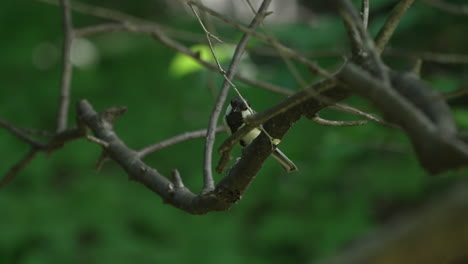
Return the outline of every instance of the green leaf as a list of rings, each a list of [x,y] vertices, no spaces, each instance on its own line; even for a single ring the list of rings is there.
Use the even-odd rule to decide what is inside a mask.
[[[174,58],[170,64],[169,68],[169,72],[171,76],[176,77],[182,77],[188,74],[196,72],[201,70],[204,68],[197,60],[192,57],[182,53],[178,53]],[[214,63],[215,61],[208,45],[195,45],[189,48],[194,52],[198,53],[200,58],[201,59],[208,62]],[[217,58],[220,63],[227,61],[231,58],[233,52],[233,48],[229,46],[223,45],[218,46],[214,46],[214,50]]]

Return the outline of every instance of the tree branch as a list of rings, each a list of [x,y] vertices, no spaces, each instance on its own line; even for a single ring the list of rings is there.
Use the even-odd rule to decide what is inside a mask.
[[[330,106],[329,108],[333,109],[352,114],[365,118],[368,120],[372,121],[385,126],[397,129],[402,129],[399,127],[395,124],[388,122],[380,117],[365,112],[356,108],[350,106],[346,104],[338,103],[335,104]]]
[[[150,154],[158,151],[162,149],[179,143],[185,141],[192,139],[202,138],[206,136],[207,130],[208,129],[204,129],[200,130],[194,131],[184,133],[170,138],[151,145],[144,148],[138,151],[139,156],[143,158],[144,157]],[[223,126],[222,126],[218,126],[215,131],[217,133],[226,131],[225,130]]]
[[[416,0],[400,0],[399,2],[392,11],[390,15],[384,25],[379,32],[375,40],[377,52],[382,53],[386,45],[393,34],[401,19],[414,2]]]
[[[457,138],[457,130],[449,109],[443,101],[429,108],[417,107],[424,99],[424,95],[432,95],[437,93],[433,89],[415,78],[407,77],[391,71],[391,75],[393,87],[398,88],[398,92],[394,89],[386,84],[378,81],[368,73],[351,63],[346,65],[339,74],[339,78],[344,82],[348,84],[350,88],[379,107],[389,119],[402,127],[410,138],[422,167],[423,167],[431,173],[438,173],[468,165],[468,146],[464,142]],[[420,92],[425,92],[414,97],[404,96],[401,93],[405,91]],[[408,87],[412,87],[411,91]]]
[[[450,3],[446,1],[438,0],[424,0],[422,1],[430,5],[448,13],[458,15],[468,15],[468,5],[458,5]]]
[[[274,39],[268,37],[255,31],[249,29],[249,28],[242,25],[211,9],[198,2],[190,0],[185,0],[189,3],[205,11],[217,19],[235,28],[262,41],[271,45],[276,49],[281,51],[283,55],[291,58],[305,65],[315,72],[324,77],[330,78],[331,74],[326,70],[321,67],[316,63],[303,56],[299,54],[293,50],[285,46]]]
[[[73,39],[73,30],[70,6],[69,0],[60,0],[60,6],[62,10],[62,20],[64,35],[63,45],[62,64],[62,70],[60,96],[59,109],[57,117],[57,127],[56,131],[61,132],[66,129],[67,125],[68,118],[69,104],[71,84],[72,68],[71,59],[71,51]]]
[[[466,165],[468,160],[468,147],[455,137],[456,133],[452,133],[451,121],[446,122],[437,116],[426,114],[423,109],[418,108],[415,102],[404,97],[391,87],[400,75],[379,68],[379,79],[353,65],[347,64],[338,75],[339,79],[333,77],[295,94],[277,105],[246,120],[247,125],[229,138],[220,149],[224,156],[241,137],[252,128],[263,124],[264,129],[276,139],[282,139],[293,124],[303,116],[313,118],[322,109],[348,97],[354,91],[376,104],[409,134],[421,162],[428,170],[434,173]],[[162,142],[137,152],[129,148],[119,138],[113,129],[113,122],[124,110],[120,108],[111,108],[98,115],[87,101],[83,100],[78,103],[78,128],[65,130],[58,134],[41,150],[52,151],[69,141],[86,135],[86,127],[92,130],[95,136],[94,142],[106,147],[106,154],[120,165],[128,174],[130,178],[143,184],[162,197],[165,202],[193,214],[202,214],[212,211],[227,210],[242,197],[272,151],[270,139],[263,133],[244,149],[242,155],[215,187],[212,175],[205,174],[204,189],[200,195],[195,194],[185,187],[179,172],[174,170],[172,181],[144,163],[141,159],[143,154],[162,148]],[[213,137],[208,136],[207,142],[212,140],[207,149],[212,149],[214,140],[213,131],[217,123],[220,110],[226,97],[229,82],[234,76],[237,62],[245,48],[249,36],[254,36],[274,46],[288,56],[305,64],[325,76],[331,77],[328,72],[320,68],[314,63],[283,46],[276,41],[255,32],[255,28],[264,14],[261,8],[248,28],[235,23],[245,34],[238,46],[216,105],[210,120],[210,127]],[[110,24],[82,29],[79,34],[90,34],[115,29],[124,29],[130,31],[146,31],[166,45],[182,50],[188,49],[167,37],[158,27],[132,24],[123,19],[123,24]],[[356,41],[365,52],[370,52],[371,61],[379,67],[385,67],[375,49],[374,44],[362,24],[356,11],[348,8],[344,18],[356,33]],[[29,154],[15,166],[20,168],[32,158],[36,154]],[[188,1],[211,14],[215,12],[195,2]],[[208,150],[209,162],[205,162],[205,170],[212,167],[210,150]],[[163,142],[182,140],[185,136],[171,138]],[[195,58],[199,56],[188,50],[186,53]],[[113,15],[107,17],[122,20],[121,13],[117,17]],[[264,0],[262,6],[269,4],[270,0]],[[17,135],[25,141],[32,143],[25,138]],[[422,86],[418,81],[413,85]],[[342,83],[349,85],[346,90]],[[226,18],[216,15],[221,20]]]
[[[15,136],[29,144],[33,147],[36,148],[41,148],[45,145],[43,143],[25,133],[22,129],[16,127],[3,120],[0,120],[0,126],[1,126],[8,130]]]
[[[186,2],[194,6],[219,20],[224,23],[231,26],[264,42],[269,44],[282,51],[284,55],[306,65],[315,72],[325,77],[330,77],[330,73],[321,67],[316,63],[299,54],[293,50],[285,46],[277,41],[255,31],[250,30],[249,28],[236,22],[196,1],[188,0],[183,0]],[[102,18],[120,22],[126,24],[126,23],[147,25],[153,25],[155,24],[151,21],[144,20],[127,14],[122,12],[100,7],[85,4],[80,2],[74,1],[71,8],[78,12],[91,15]],[[37,1],[49,4],[57,4],[57,0],[35,0]]]
[[[214,187],[214,182],[212,172],[212,154],[215,137],[215,130],[218,122],[219,116],[227,96],[230,85],[230,81],[233,77],[241,57],[250,38],[250,34],[244,34],[235,51],[226,75],[227,79],[223,83],[221,90],[216,100],[215,106],[210,116],[208,129],[206,139],[204,159],[204,183],[203,192],[210,192]],[[251,23],[249,26],[249,30],[254,31],[263,19],[265,15],[271,0],[264,0],[261,5]]]
[[[193,58],[203,66],[213,71],[217,71],[218,67],[214,64],[201,59],[196,53],[176,41],[171,39],[161,30],[159,26],[154,25],[140,25],[125,23],[126,24],[114,23],[107,23],[81,28],[75,30],[75,36],[80,37],[91,36],[97,34],[116,31],[124,31],[148,34],[153,36],[166,46],[176,51],[187,55]],[[280,94],[287,95],[293,95],[294,91],[277,85],[257,80],[247,78],[237,73],[233,76],[238,80],[247,84]],[[336,104],[331,106],[331,107],[340,111],[357,115],[378,123],[391,127],[393,125],[379,118],[355,108],[351,106],[344,106],[340,104]]]
[[[345,126],[361,126],[367,124],[367,120],[347,121],[337,121],[324,119],[322,118],[317,114],[312,120],[316,123],[319,124],[326,126],[342,127]]]
[[[94,16],[106,19],[113,21],[127,21],[133,23],[144,23],[149,21],[147,21],[139,18],[119,11],[114,10],[87,4],[77,1],[73,1],[73,5],[71,5],[71,9],[77,12]],[[36,0],[36,1],[48,4],[59,5],[59,0]]]
[[[348,30],[348,36],[355,52],[352,59],[359,64],[363,66],[370,71],[385,83],[389,83],[389,79],[387,70],[378,52],[377,52],[375,44],[370,35],[364,26],[357,12],[351,3],[347,0],[338,0],[338,6],[342,17]]]
[[[363,26],[366,30],[368,28],[369,12],[369,0],[362,0],[361,3],[361,13],[360,13],[363,25]]]
[[[164,201],[171,204],[180,209],[193,213],[206,213],[208,208],[212,209],[216,208],[221,210],[222,206],[216,203],[215,199],[208,197],[210,196],[198,197],[186,188],[175,188],[174,184],[155,170],[146,165],[140,158],[137,152],[130,149],[121,141],[113,130],[113,123],[108,119],[104,119],[101,114],[98,114],[86,100],[81,100],[78,104],[78,118],[84,122],[92,131],[97,138],[108,143],[107,153],[109,157],[118,163],[128,174],[131,179],[140,182],[161,196]]]
[[[0,126],[2,126],[8,130],[14,135],[27,143],[31,146],[31,151],[22,159],[12,167],[0,181],[0,188],[4,186],[10,182],[16,176],[20,170],[28,164],[35,156],[38,152],[43,151],[49,153],[61,147],[68,142],[77,139],[82,138],[86,132],[84,128],[82,127],[68,129],[56,134],[50,139],[48,143],[44,143],[37,140],[24,133],[21,129],[17,128],[2,120],[0,120]]]
[[[18,173],[21,169],[28,165],[31,160],[35,157],[39,150],[35,148],[32,148],[25,156],[12,167],[0,181],[0,189],[2,188],[10,182]]]
[[[425,51],[409,51],[394,49],[390,47],[387,47],[384,52],[383,56],[391,56],[408,58],[417,59],[422,59],[423,61],[434,62],[444,64],[468,64],[468,54],[445,53],[441,53]]]
[[[123,24],[117,23],[107,23],[105,24],[101,24],[77,29],[75,35],[79,37],[89,36],[102,33],[117,31],[124,31],[148,34],[152,36],[167,47],[176,51],[190,56],[203,66],[213,71],[218,71],[217,65],[204,60],[195,52],[178,42],[172,39],[168,36],[164,32],[159,25],[148,25],[124,23]],[[240,81],[253,86],[284,95],[291,95],[295,91],[276,85],[258,80],[250,79],[238,73],[235,73],[234,77]]]
[[[122,142],[114,131],[112,123],[108,120],[104,119],[102,114],[98,114],[86,100],[83,100],[78,103],[78,119],[85,123],[93,132],[96,138],[108,143],[107,154],[127,172],[130,178],[143,184],[151,190],[158,194],[165,202],[190,213],[195,214],[204,214],[211,211],[219,211],[228,209],[241,198],[242,194],[246,191],[250,183],[258,172],[263,162],[268,156],[271,151],[268,144],[254,144],[245,149],[244,157],[234,166],[215,188],[212,192],[199,195],[193,193],[181,183],[180,175],[176,172],[173,173],[174,181],[173,183],[156,170],[146,165],[140,158],[137,152],[129,148]]]
[[[239,129],[223,142],[218,149],[218,151],[222,156],[220,161],[217,166],[217,172],[221,173],[224,169],[229,159],[230,153],[233,147],[248,133],[254,128],[263,124],[272,118],[284,113],[312,98],[323,103],[323,107],[333,104],[334,100],[320,94],[321,93],[336,86],[335,81],[331,80],[324,80],[326,81],[319,82],[306,89],[296,93],[274,106],[262,112],[256,113],[245,120],[246,125]],[[315,117],[315,113],[308,117],[312,118]],[[277,136],[272,138],[278,138]]]
[[[289,71],[296,81],[299,86],[304,89],[308,87],[308,86],[307,82],[303,79],[300,73],[297,68],[288,56],[279,48],[275,46],[273,46],[275,53],[279,55],[285,64]],[[277,40],[267,27],[266,27],[264,22],[261,22],[261,26],[265,34],[268,38],[274,40],[275,42],[279,42]],[[255,15],[255,10],[250,0],[245,0],[246,3],[253,14]]]

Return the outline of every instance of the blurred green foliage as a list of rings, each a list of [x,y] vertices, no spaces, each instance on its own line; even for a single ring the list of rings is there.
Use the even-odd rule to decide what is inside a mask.
[[[445,185],[466,175],[467,169],[430,178],[419,166],[407,139],[399,132],[373,123],[360,127],[323,127],[306,120],[300,120],[283,141],[281,148],[301,167],[298,173],[286,176],[274,161],[268,160],[242,200],[229,211],[193,216],[164,204],[159,197],[142,186],[128,180],[126,174],[115,164],[108,161],[100,172],[92,170],[100,153],[99,147],[84,140],[76,141],[49,155],[42,153],[5,188],[0,191],[0,263],[227,263],[310,263],[334,253],[360,236],[377,228],[381,222]],[[169,74],[170,65],[178,55],[148,36],[124,33],[108,33],[88,39],[97,50],[95,61],[85,67],[75,67],[73,77],[72,104],[85,97],[99,110],[116,105],[126,105],[130,109],[116,124],[116,132],[131,148],[138,149],[179,133],[206,127],[214,99],[208,87],[213,77],[215,90],[222,81],[220,76],[203,70],[179,77]],[[50,130],[54,128],[59,94],[61,29],[59,8],[38,2],[4,1],[0,4],[0,33],[2,37],[0,63],[0,117],[18,126]],[[468,18],[446,14],[417,3],[403,21],[392,43],[397,48],[412,50],[447,51],[467,54],[468,40],[467,35],[455,33],[467,26]],[[304,23],[272,25],[271,29],[281,41],[307,54],[329,48],[346,49],[346,42],[340,19],[323,16],[314,27]],[[196,192],[201,189],[203,140],[193,140],[163,150],[148,157],[145,161],[167,176],[173,168],[178,168],[187,185]],[[202,33],[194,19],[177,18],[161,10],[158,1],[144,1],[138,5],[124,1],[104,1],[96,4],[116,8],[183,30]],[[252,53],[249,58],[253,77],[296,89],[297,85],[280,59]],[[429,63],[423,73],[440,91],[450,91],[466,86],[468,75],[466,66]],[[28,146],[0,129],[1,163],[1,176],[28,151]],[[279,101],[282,97],[257,88],[239,84],[241,90],[258,111]],[[457,104],[454,111],[461,126],[468,127],[466,104]],[[240,34],[217,24],[218,36],[227,40],[237,40]],[[91,25],[101,20],[75,13],[74,24],[78,26]],[[353,120],[357,118],[327,109],[321,117],[337,120]],[[346,102],[372,112],[374,108],[359,98],[351,98]],[[376,31],[386,18],[381,14],[371,18],[372,32]],[[319,59],[321,65],[336,66],[341,57]],[[387,61],[406,67],[410,61],[388,57]],[[305,67],[297,65],[304,77],[310,75]],[[251,48],[263,48],[261,43],[253,41]],[[69,117],[71,126],[75,112],[73,108]],[[381,0],[376,7],[393,2]],[[227,136],[219,135],[218,144]]]

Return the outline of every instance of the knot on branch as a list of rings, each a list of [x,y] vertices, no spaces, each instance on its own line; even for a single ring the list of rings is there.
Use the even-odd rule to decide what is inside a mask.
[[[125,106],[119,106],[115,107],[112,107],[107,109],[100,113],[99,112],[99,116],[104,122],[108,123],[112,128],[116,119],[122,115],[127,111],[127,107]]]
[[[91,105],[87,100],[83,99],[78,102],[77,107],[78,117],[79,123],[78,121],[79,127],[87,127],[91,128],[94,127],[93,131],[97,138],[103,140],[106,142],[104,134],[113,133],[113,129],[114,123],[116,119],[127,111],[127,107],[123,106],[111,107],[99,113],[96,112]]]

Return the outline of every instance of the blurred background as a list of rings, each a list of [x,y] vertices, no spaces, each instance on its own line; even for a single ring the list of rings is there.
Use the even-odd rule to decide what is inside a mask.
[[[0,191],[0,263],[314,263],[332,256],[364,235],[374,231],[402,213],[410,211],[423,200],[466,178],[467,169],[432,177],[420,168],[407,139],[401,132],[373,123],[357,127],[326,127],[302,118],[283,139],[281,148],[300,168],[300,172],[288,175],[271,159],[267,161],[244,197],[230,211],[194,216],[164,204],[160,198],[142,185],[129,181],[123,170],[113,162],[107,162],[100,171],[93,170],[100,154],[100,147],[85,140],[77,140],[50,154],[41,153],[8,185]],[[112,32],[75,40],[72,59],[74,66],[72,81],[70,126],[74,125],[74,105],[79,99],[87,98],[98,111],[111,106],[126,105],[129,111],[117,121],[115,130],[130,148],[139,149],[180,133],[206,128],[215,97],[222,81],[220,76],[196,65],[189,59],[147,35],[124,32]],[[0,48],[0,118],[20,127],[54,131],[59,97],[62,33],[60,9],[56,5],[39,1],[7,1],[0,2]],[[424,57],[422,77],[442,92],[448,93],[468,87],[468,16],[448,13],[418,0],[400,25],[384,58],[387,63],[400,70],[408,69],[416,57]],[[273,1],[275,13],[267,18],[267,30],[281,42],[329,69],[336,67],[347,52],[347,42],[341,20],[320,1]],[[146,0],[134,1],[112,0],[88,1],[79,2],[119,11],[161,25],[168,35],[208,58],[203,32],[191,12],[179,1]],[[147,157],[145,161],[165,175],[178,168],[187,186],[196,193],[202,188],[203,139],[178,144]],[[277,84],[292,90],[302,89],[275,50],[253,38],[239,68],[240,72],[251,78]],[[226,65],[242,33],[202,13],[211,31],[225,42],[216,47],[222,63]],[[1,176],[30,149],[27,145],[0,128]],[[203,1],[206,5],[243,24],[248,24],[252,16],[245,1]],[[282,100],[286,96],[236,82],[255,110],[260,111]],[[371,0],[370,32],[376,33],[396,1]],[[459,127],[468,128],[468,97],[461,95],[450,99]],[[109,21],[88,14],[73,11],[73,25],[79,28]],[[356,120],[360,118],[332,110],[324,110],[320,116],[333,120]],[[345,102],[376,115],[373,106],[360,98],[352,97]],[[317,80],[304,65],[296,64],[299,73],[307,84]],[[227,137],[224,133],[217,136],[216,147]],[[461,0],[449,2],[458,5],[467,4]]]

